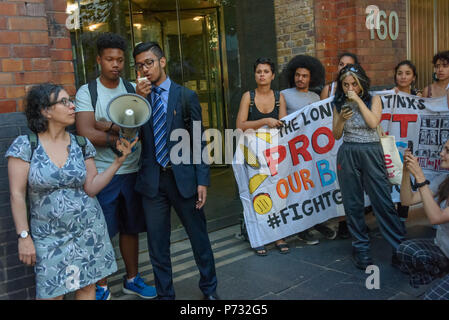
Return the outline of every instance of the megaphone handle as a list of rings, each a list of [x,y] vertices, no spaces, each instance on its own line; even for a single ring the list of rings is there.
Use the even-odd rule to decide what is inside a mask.
[[[114,146],[110,146],[111,149],[119,158],[123,156],[123,153]]]
[[[107,132],[106,139],[107,144],[112,151],[119,157],[122,157],[123,155],[123,153],[119,150],[118,150],[114,144],[113,142],[112,144],[109,138],[110,135],[109,132]]]

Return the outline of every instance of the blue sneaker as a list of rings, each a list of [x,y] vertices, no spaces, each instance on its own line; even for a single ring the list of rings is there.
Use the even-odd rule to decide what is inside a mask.
[[[110,300],[111,298],[111,294],[109,289],[105,289],[97,285],[96,286],[96,300]]]
[[[146,284],[145,284],[144,280],[140,277],[140,274],[137,274],[137,275],[132,283],[128,283],[126,276],[124,276],[124,282],[122,291],[126,294],[131,294],[136,295],[144,299],[152,299],[156,297],[157,295],[156,289],[154,286],[150,286]]]

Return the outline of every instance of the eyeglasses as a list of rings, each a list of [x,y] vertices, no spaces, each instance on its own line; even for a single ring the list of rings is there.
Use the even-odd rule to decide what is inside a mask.
[[[52,103],[48,106],[52,106],[59,103],[63,104],[66,107],[70,107],[70,106],[75,104],[73,100],[67,98],[63,98],[60,100]]]
[[[153,67],[155,60],[151,59],[147,59],[142,63],[137,63],[135,66],[136,70],[141,71],[143,70],[144,66],[148,68],[148,69]]]

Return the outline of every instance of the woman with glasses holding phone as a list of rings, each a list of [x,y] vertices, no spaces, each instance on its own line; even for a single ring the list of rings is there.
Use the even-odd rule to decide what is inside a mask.
[[[95,282],[117,270],[114,252],[109,237],[101,208],[95,196],[108,183],[130,153],[136,141],[131,143],[124,139],[117,141],[116,148],[122,152],[122,156],[117,158],[107,170],[98,174],[94,163],[95,149],[87,138],[82,146],[77,138],[65,130],[75,122],[75,106],[63,88],[53,84],[41,84],[31,88],[27,95],[25,110],[29,128],[34,134],[18,136],[7,151],[11,207],[17,233],[19,258],[25,264],[34,266],[36,277],[36,299],[62,299],[66,293],[75,291],[75,298],[80,300],[95,299]],[[27,217],[26,194],[28,189],[29,206],[29,221]]]
[[[396,261],[395,251],[404,239],[404,231],[390,194],[390,187],[384,163],[384,157],[378,133],[376,129],[381,120],[382,104],[379,96],[371,96],[369,92],[370,80],[360,65],[350,64],[343,68],[339,73],[334,101],[333,116],[333,135],[337,140],[343,137],[343,143],[337,152],[337,173],[349,230],[353,238],[353,262],[356,267],[364,270],[373,263],[370,253],[370,242],[364,212],[364,190],[368,195],[375,215],[378,221],[381,233],[393,248],[393,262]]]

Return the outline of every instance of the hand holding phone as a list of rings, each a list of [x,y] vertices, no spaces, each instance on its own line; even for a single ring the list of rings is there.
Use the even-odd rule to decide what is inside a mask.
[[[408,148],[413,156],[413,141],[409,140],[408,143]]]

